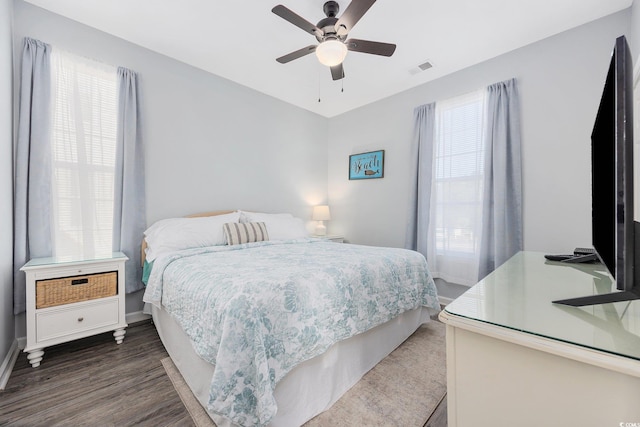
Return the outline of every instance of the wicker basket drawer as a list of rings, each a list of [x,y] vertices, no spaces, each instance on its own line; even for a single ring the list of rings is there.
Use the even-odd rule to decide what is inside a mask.
[[[118,282],[117,271],[104,273],[40,280],[36,280],[36,308],[39,309],[78,302],[101,298],[117,295]]]

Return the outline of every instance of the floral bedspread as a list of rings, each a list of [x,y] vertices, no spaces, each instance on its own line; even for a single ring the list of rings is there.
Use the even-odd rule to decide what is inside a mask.
[[[243,426],[266,425],[278,411],[273,394],[276,384],[297,364],[321,354],[335,343],[368,330],[393,318],[406,311],[422,306],[438,309],[436,289],[423,256],[415,251],[334,243],[315,239],[301,239],[193,249],[178,252],[155,259],[143,300],[164,308],[174,317],[190,338],[198,355],[215,366],[210,390],[209,409]]]

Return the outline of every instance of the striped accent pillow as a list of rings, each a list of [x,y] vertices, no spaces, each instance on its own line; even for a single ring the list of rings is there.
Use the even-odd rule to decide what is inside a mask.
[[[257,222],[239,223],[233,222],[235,223],[225,223],[223,226],[225,236],[228,245],[232,245],[264,241],[268,241],[269,239],[266,226],[264,222]]]

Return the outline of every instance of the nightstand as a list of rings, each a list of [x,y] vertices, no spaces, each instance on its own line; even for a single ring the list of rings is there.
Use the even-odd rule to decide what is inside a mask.
[[[43,348],[113,330],[117,345],[122,343],[127,325],[125,321],[125,288],[124,279],[126,256],[120,252],[114,252],[111,256],[98,259],[71,259],[50,257],[32,259],[20,269],[26,273],[26,301],[27,343],[25,349],[32,367],[38,367],[44,355]]]
[[[311,237],[332,241],[338,243],[344,243],[344,236],[342,235],[314,235]]]

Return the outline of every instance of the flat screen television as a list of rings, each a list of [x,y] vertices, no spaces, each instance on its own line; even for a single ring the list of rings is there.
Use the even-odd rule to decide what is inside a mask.
[[[553,301],[557,303],[575,306],[591,305],[640,299],[640,263],[638,259],[640,255],[640,224],[634,221],[633,110],[633,71],[632,58],[625,37],[620,35],[616,40],[604,88],[591,137],[592,155],[592,242],[598,257],[615,280],[617,292]]]

